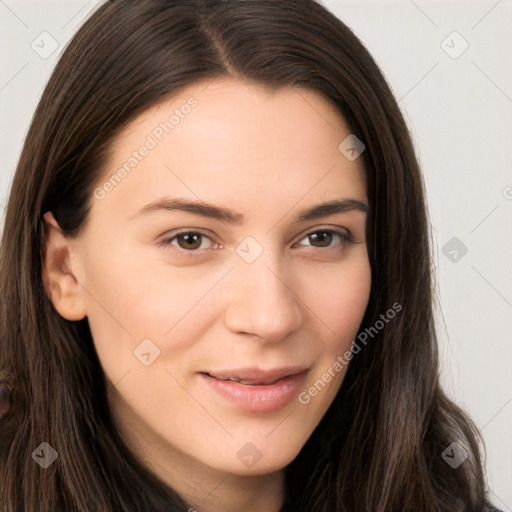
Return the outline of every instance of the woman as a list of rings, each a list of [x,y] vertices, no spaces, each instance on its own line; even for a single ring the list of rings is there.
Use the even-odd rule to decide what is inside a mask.
[[[312,0],[114,1],[103,4],[79,31],[65,51],[41,99],[25,143],[7,207],[1,255],[2,451],[0,498],[4,511],[365,511],[489,511],[477,430],[471,421],[441,390],[432,306],[430,252],[422,178],[407,129],[396,102],[375,62],[346,25]]]

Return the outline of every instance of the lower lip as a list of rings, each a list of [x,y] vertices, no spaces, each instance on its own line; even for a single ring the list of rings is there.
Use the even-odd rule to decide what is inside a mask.
[[[234,381],[217,379],[207,374],[201,374],[208,384],[221,396],[234,405],[242,409],[255,412],[269,412],[278,410],[285,407],[298,395],[307,375],[307,370],[301,373],[286,377],[271,385],[245,385]]]

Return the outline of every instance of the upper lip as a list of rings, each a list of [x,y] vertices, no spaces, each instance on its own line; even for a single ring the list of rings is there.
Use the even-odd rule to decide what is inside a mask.
[[[274,383],[283,378],[301,373],[307,370],[308,368],[304,366],[289,366],[287,367],[283,367],[267,369],[266,370],[255,367],[251,367],[231,369],[214,370],[200,373],[205,373],[213,377],[221,379],[234,379],[243,381],[249,384],[260,385],[269,385]]]

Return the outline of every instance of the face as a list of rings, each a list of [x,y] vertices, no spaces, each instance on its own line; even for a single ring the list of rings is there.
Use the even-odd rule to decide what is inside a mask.
[[[53,302],[61,315],[74,320],[87,315],[97,352],[109,384],[109,399],[119,427],[129,444],[143,458],[158,467],[178,461],[240,475],[264,474],[279,470],[295,458],[331,404],[347,368],[338,361],[350,348],[368,304],[371,279],[365,236],[367,198],[362,160],[349,160],[337,148],[351,131],[331,104],[315,92],[290,88],[272,94],[259,87],[224,80],[194,85],[180,95],[145,112],[126,128],[113,146],[108,168],[95,190],[89,220],[79,237],[68,241],[70,270],[77,283],[76,288],[53,286]]]

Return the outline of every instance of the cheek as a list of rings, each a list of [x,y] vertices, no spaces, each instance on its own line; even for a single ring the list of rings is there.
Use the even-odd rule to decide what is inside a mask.
[[[314,423],[313,427],[319,422],[332,402],[341,385],[352,356],[351,350],[352,344],[356,337],[369,300],[371,285],[371,270],[368,260],[362,258],[353,265],[347,266],[343,269],[337,269],[327,280],[322,292],[310,297],[315,306],[315,312],[318,311],[320,320],[330,330],[324,329],[325,335],[321,338],[322,344],[317,347],[317,360],[308,383],[298,397],[298,401],[310,420]]]
[[[136,359],[138,352],[144,349],[143,353],[150,352],[151,356],[160,358],[159,364],[171,351],[173,357],[180,356],[182,361],[191,343],[207,330],[211,316],[205,308],[208,300],[204,300],[223,275],[213,271],[201,276],[178,269],[163,268],[159,265],[140,265],[135,261],[119,266],[106,265],[103,260],[95,261],[91,258],[86,287],[88,291],[86,295],[89,322],[95,345],[102,364],[107,372],[110,367],[113,373],[121,373],[140,363]]]
[[[325,339],[325,349],[332,354],[345,351],[357,334],[358,329],[363,318],[369,300],[371,285],[371,270],[368,260],[364,259],[353,265],[337,270],[325,278],[325,282],[320,291],[313,295],[311,301],[315,305],[313,309],[323,324],[327,326]]]

